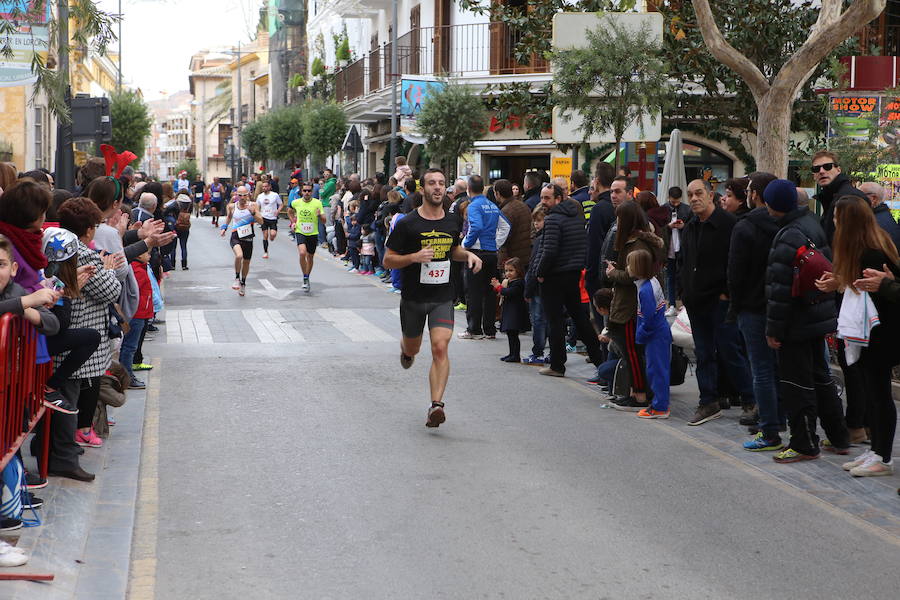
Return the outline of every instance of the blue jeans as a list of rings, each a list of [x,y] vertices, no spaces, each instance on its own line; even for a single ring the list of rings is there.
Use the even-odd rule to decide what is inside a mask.
[[[132,318],[129,323],[131,329],[123,337],[120,349],[119,361],[129,374],[133,378],[132,364],[140,339],[146,323],[146,319]]]
[[[779,435],[779,428],[785,421],[783,411],[779,410],[777,364],[777,356],[775,351],[768,346],[765,333],[766,327],[766,317],[765,313],[741,312],[737,318],[738,326],[743,336],[749,360],[752,376],[754,396],[758,407],[760,429],[766,439],[773,439]]]
[[[360,270],[366,272],[373,271],[373,255],[361,255],[361,265]]]
[[[532,328],[533,345],[532,354],[537,357],[543,356],[547,338],[546,329],[546,323],[541,296],[537,296],[529,300],[529,306]]]
[[[675,306],[677,298],[677,259],[671,258],[667,260],[666,275],[666,290],[668,301],[670,306]]]
[[[725,323],[728,301],[718,299],[715,304],[702,306],[691,306],[687,308],[693,335],[697,365],[696,372],[700,394],[700,405],[716,402],[718,397],[718,369],[717,356],[720,352],[724,364],[728,370],[728,375],[741,397],[742,403],[750,404],[754,403],[753,387],[748,362],[741,344],[741,335],[735,323]]]

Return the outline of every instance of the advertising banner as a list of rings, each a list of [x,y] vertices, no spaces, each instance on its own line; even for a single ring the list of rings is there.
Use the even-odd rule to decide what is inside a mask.
[[[829,96],[829,108],[828,137],[835,137],[839,136],[861,141],[868,141],[874,118],[878,119],[881,113],[880,108],[880,97],[876,95],[859,96],[833,95]]]
[[[414,143],[424,143],[424,137],[416,128],[416,117],[430,94],[443,90],[446,85],[439,81],[419,79],[412,79],[402,78],[401,83],[400,128],[400,133],[405,140]]]
[[[8,45],[12,51],[12,57],[0,56],[0,87],[19,86],[33,83],[35,79],[31,66],[35,51],[45,57],[49,44],[49,33],[48,22],[50,18],[50,2],[43,0],[0,0],[0,18],[12,22],[17,31],[1,42]]]
[[[885,203],[894,211],[900,210],[900,164],[877,165],[876,179],[884,188],[886,192]]]

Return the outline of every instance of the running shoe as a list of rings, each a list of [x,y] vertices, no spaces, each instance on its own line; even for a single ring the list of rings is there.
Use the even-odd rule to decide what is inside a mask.
[[[30,489],[40,489],[46,487],[48,483],[46,478],[41,478],[38,473],[26,472],[26,487]]]
[[[867,460],[863,464],[853,468],[849,471],[852,476],[857,477],[887,476],[893,474],[893,459],[888,463],[884,463],[881,458],[876,454],[872,453]]]
[[[23,524],[21,520],[12,518],[2,518],[0,521],[0,531],[10,531],[19,529],[23,527]]]
[[[117,422],[113,416],[108,414],[107,419],[107,425],[111,427],[112,426],[116,426]]]
[[[677,316],[677,308],[674,306],[669,306],[665,313],[666,318],[667,317],[673,317]]]
[[[145,363],[138,363],[132,365],[132,370],[135,371],[140,371],[149,370],[153,369],[153,365]]]
[[[240,287],[240,281],[237,277],[234,281],[233,285],[231,286],[233,290],[238,290]]]
[[[490,335],[486,335],[485,334],[484,339],[491,340],[496,340],[496,334],[492,334]]]
[[[268,253],[264,253],[262,256],[263,259],[268,259],[269,257]]]
[[[790,463],[815,460],[819,458],[819,454],[812,455],[802,454],[791,448],[787,448],[778,453],[773,456],[773,461],[780,463]]]
[[[241,297],[245,296],[246,290],[246,285],[242,282],[239,287],[239,291],[238,292]]]
[[[302,284],[302,291],[309,293],[310,291],[310,284],[309,280],[304,280]]]
[[[566,352],[569,353],[575,353],[576,351],[576,346],[568,344],[566,344]]]
[[[521,358],[519,356],[515,355],[506,355],[508,356],[501,357],[500,360],[504,362],[515,363],[519,363],[521,362]]]
[[[42,507],[44,503],[42,499],[27,491],[23,491],[21,496],[23,509],[38,509]]]
[[[408,356],[401,352],[400,356],[400,360],[401,366],[405,369],[409,369],[413,365],[414,361],[414,356]]]
[[[444,411],[444,402],[433,402],[428,412],[426,424],[426,427],[433,428],[439,427],[446,419]]]
[[[78,409],[57,390],[53,390],[45,389],[45,398],[42,404],[51,409],[66,414],[78,414]]]
[[[402,290],[398,288],[392,288],[391,291],[391,293],[398,294],[402,294]]]
[[[772,451],[780,450],[783,446],[783,443],[780,438],[776,438],[769,440],[765,438],[762,432],[758,432],[751,440],[744,442],[742,446],[746,450],[753,452]]]
[[[129,389],[145,389],[146,385],[145,383],[132,376],[129,383]]]
[[[545,360],[543,356],[537,356],[533,354],[522,360],[523,364],[534,366],[542,366],[545,364]]]
[[[454,309],[457,310],[462,311],[466,311],[467,309],[467,305],[461,302],[454,306]]]
[[[849,447],[837,447],[832,444],[829,440],[825,439],[820,442],[820,447],[825,451],[833,454],[840,455],[847,455],[851,452]]]
[[[850,471],[854,468],[863,465],[874,453],[869,449],[867,449],[859,456],[854,460],[843,463],[842,466],[843,470]]]
[[[468,330],[458,333],[458,339],[477,340],[482,340],[485,336],[482,334],[472,334]]]
[[[359,270],[354,267],[352,267],[347,271],[350,273],[357,273],[358,271]]]
[[[159,330],[158,327],[152,324],[151,324],[147,326],[147,332],[151,332],[151,333],[160,331]]]
[[[102,447],[103,443],[102,439],[96,434],[92,427],[87,434],[84,433],[80,430],[76,430],[75,439],[76,444],[82,447],[88,447],[97,448]]]
[[[637,414],[638,418],[649,419],[667,419],[671,416],[669,411],[658,411],[649,407],[647,407],[640,410]]]

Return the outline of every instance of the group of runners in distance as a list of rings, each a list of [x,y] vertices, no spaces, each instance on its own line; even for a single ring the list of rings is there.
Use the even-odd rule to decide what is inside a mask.
[[[449,375],[448,345],[454,329],[454,290],[450,275],[451,261],[463,262],[476,273],[482,268],[481,258],[460,246],[461,223],[458,215],[447,214],[443,206],[447,179],[440,169],[428,169],[421,178],[423,201],[421,206],[397,221],[385,244],[384,267],[401,271],[402,283],[400,318],[402,335],[399,360],[403,369],[409,369],[421,348],[426,322],[429,332],[432,360],[429,374],[430,404],[425,425],[433,429],[446,420],[443,398]],[[252,201],[249,185],[237,185],[234,199],[224,207],[225,221],[220,227],[222,237],[230,232],[229,241],[234,257],[234,288],[244,297],[257,225],[262,231],[264,258],[268,258],[269,242],[276,240],[278,216],[283,204],[281,197],[272,190],[268,182],[261,182],[261,192]],[[322,202],[313,196],[313,184],[305,182],[300,185],[300,196],[287,207],[290,226],[297,244],[303,292],[311,293],[310,278],[317,246],[320,224],[326,221]],[[223,213],[221,204],[213,214],[213,224],[218,225],[218,214]]]

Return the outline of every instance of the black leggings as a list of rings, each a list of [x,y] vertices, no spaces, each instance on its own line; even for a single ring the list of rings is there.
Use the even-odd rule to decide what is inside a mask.
[[[896,428],[897,414],[891,388],[891,366],[882,364],[876,360],[871,360],[864,349],[864,353],[859,363],[863,379],[871,437],[871,448],[873,452],[881,457],[884,462],[890,461]],[[876,351],[872,351],[872,356],[877,356]]]
[[[54,336],[46,337],[48,352],[52,357],[68,351],[69,353],[59,366],[55,370],[48,380],[46,385],[55,390],[60,390],[64,383],[68,379],[86,362],[99,346],[100,340],[100,333],[93,329],[82,328],[78,329],[67,329]]]
[[[521,349],[520,345],[519,332],[518,330],[507,330],[506,333],[508,339],[509,351],[509,356],[514,358],[520,360],[520,355]]]
[[[80,384],[80,390],[78,398],[78,406],[77,425],[78,429],[87,428],[92,426],[100,391],[100,376],[78,380]]]

